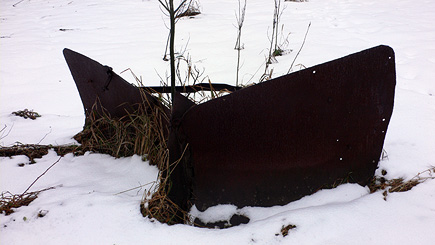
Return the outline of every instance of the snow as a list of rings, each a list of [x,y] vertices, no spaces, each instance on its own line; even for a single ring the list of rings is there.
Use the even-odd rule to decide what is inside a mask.
[[[239,210],[230,205],[221,205],[200,213],[191,213],[206,219],[226,219],[234,212],[250,217],[250,223],[223,230],[197,228],[186,225],[168,226],[142,217],[138,208],[143,195],[152,188],[157,176],[157,169],[142,161],[139,156],[118,159],[105,155],[87,153],[83,156],[66,155],[32,186],[31,191],[55,187],[42,193],[28,206],[21,207],[8,217],[0,213],[0,244],[302,244],[435,244],[435,180],[427,180],[407,192],[389,193],[385,201],[381,191],[369,195],[369,188],[347,183],[331,190],[323,190],[286,205],[266,208],[258,207],[246,207]],[[62,54],[62,49],[67,47],[113,67],[118,74],[129,68],[148,85],[158,85],[168,71],[168,63],[162,60],[167,36],[167,17],[160,11],[158,1],[126,0],[122,1],[106,0],[74,1],[70,0],[2,0],[0,4],[0,126],[0,146],[10,146],[17,142],[28,144],[61,144],[76,143],[71,137],[82,129],[84,121],[83,108],[76,88]],[[435,165],[435,28],[435,2],[430,0],[415,1],[407,0],[328,0],[311,0],[307,2],[283,2],[284,10],[281,20],[284,39],[288,35],[287,54],[278,58],[278,62],[272,65],[274,77],[285,74],[302,44],[309,22],[311,24],[306,41],[295,63],[294,70],[315,65],[381,44],[390,45],[396,52],[397,83],[394,109],[384,147],[389,157],[381,161],[377,174],[383,169],[387,170],[386,179],[402,177],[408,179]],[[234,49],[237,34],[235,13],[238,5],[237,1],[204,1],[200,1],[202,14],[192,19],[182,18],[177,25],[176,42],[178,51],[187,50],[197,68],[204,69],[210,81],[235,84],[237,53]],[[258,81],[263,72],[272,22],[273,2],[264,0],[249,2],[241,37],[245,48],[241,52],[242,65],[240,75],[244,84]],[[38,176],[60,158],[53,150],[30,166],[27,157],[0,158],[0,190],[18,194],[23,192]],[[43,116],[35,121],[14,116],[10,113],[25,108],[32,109]],[[281,228],[290,224],[297,225],[284,238],[280,233]],[[135,79],[128,71],[120,75],[132,83]],[[39,212],[47,213],[44,217],[38,217]],[[18,167],[18,163],[25,163],[25,167]]]

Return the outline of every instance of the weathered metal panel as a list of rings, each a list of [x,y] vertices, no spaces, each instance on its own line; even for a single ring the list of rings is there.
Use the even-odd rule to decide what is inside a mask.
[[[102,106],[110,116],[114,118],[119,118],[136,109],[138,105],[143,103],[143,101],[152,105],[160,105],[156,98],[146,93],[142,93],[139,89],[126,81],[112,71],[112,68],[103,65],[81,54],[69,49],[64,49],[63,53],[75,82],[83,104],[86,116],[94,109],[100,114],[102,113]]]
[[[179,112],[171,117],[172,134],[176,140],[169,141],[170,151],[178,153],[170,156],[172,162],[184,158],[177,166],[172,177],[174,186],[183,182],[178,188],[185,189],[180,192],[174,191],[170,194],[180,206],[187,207],[186,198],[177,198],[177,193],[185,193],[185,190],[192,190],[192,197],[189,201],[197,206],[200,211],[217,204],[233,204],[239,206],[265,206],[282,205],[313,193],[319,189],[333,186],[342,180],[366,185],[377,167],[393,108],[395,83],[395,63],[393,50],[386,46],[379,46],[243,89],[226,96],[215,99],[199,105],[189,105],[183,102],[182,109],[178,109],[180,103],[174,102],[173,111]]]

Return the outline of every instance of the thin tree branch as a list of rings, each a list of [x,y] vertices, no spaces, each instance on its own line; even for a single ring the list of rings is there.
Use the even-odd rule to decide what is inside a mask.
[[[167,1],[165,5],[161,0],[158,0],[161,5],[162,6],[166,9],[165,10],[169,12],[170,10],[168,6],[167,5]]]
[[[179,13],[177,12],[181,9],[180,8],[184,6],[184,4],[188,1],[186,0],[185,0],[181,3],[180,4],[177,8],[174,13],[177,14],[175,13]],[[191,1],[190,3],[189,1],[189,7],[190,5]]]
[[[303,42],[294,59],[287,73],[288,74],[290,73],[293,66],[303,47],[305,43],[307,36],[307,35],[309,31],[310,25],[311,27],[311,22],[310,22],[307,28],[307,30],[305,34]]]

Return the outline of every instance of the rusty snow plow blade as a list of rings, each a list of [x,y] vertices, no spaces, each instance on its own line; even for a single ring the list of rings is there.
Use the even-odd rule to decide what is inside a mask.
[[[170,199],[187,211],[192,203],[200,210],[219,204],[233,204],[239,207],[248,206],[264,206],[283,205],[315,192],[322,188],[330,188],[345,182],[358,183],[365,186],[373,176],[381,154],[387,129],[393,109],[395,86],[395,66],[394,51],[388,46],[379,46],[370,49],[252,86],[222,97],[197,105],[178,93],[173,104],[169,141],[170,161],[177,164],[170,177],[172,184],[169,194]]]
[[[63,53],[78,90],[84,107],[87,118],[92,111],[98,112],[96,115],[100,115],[104,112],[113,118],[120,118],[137,109],[139,105],[144,104],[151,107],[158,106],[162,106],[158,99],[146,92],[142,93],[139,88],[132,85],[111,70],[113,69],[103,65],[81,54],[69,49],[64,49]],[[165,108],[168,114],[169,109]]]
[[[180,94],[176,94],[171,111],[159,102],[151,93],[168,93],[169,87],[154,87],[138,88],[128,83],[107,67],[87,57],[68,49],[64,49],[64,55],[77,86],[87,118],[92,111],[108,113],[110,117],[121,118],[145,102],[148,108],[162,107],[165,114],[171,117],[168,144],[171,166],[169,198],[186,212],[193,203],[200,211],[217,204],[233,204],[237,206],[264,206],[283,205],[324,188],[330,188],[344,182],[358,183],[364,186],[371,179],[378,164],[393,108],[395,83],[395,63],[393,50],[386,46],[379,46],[243,89],[223,84],[201,84],[174,88],[180,92],[195,92],[199,90],[219,90],[236,91],[228,95],[197,105]]]

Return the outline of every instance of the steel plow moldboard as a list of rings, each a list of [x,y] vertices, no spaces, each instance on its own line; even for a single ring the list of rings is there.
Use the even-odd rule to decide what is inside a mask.
[[[180,161],[172,175],[172,189],[169,197],[182,207],[188,207],[191,202],[200,210],[219,204],[233,204],[239,207],[248,206],[265,206],[282,205],[313,193],[322,188],[330,188],[344,182],[367,184],[373,176],[381,154],[388,125],[392,114],[396,79],[394,53],[390,47],[379,46],[252,86],[196,106],[178,93],[173,105],[169,144],[171,162]]]

